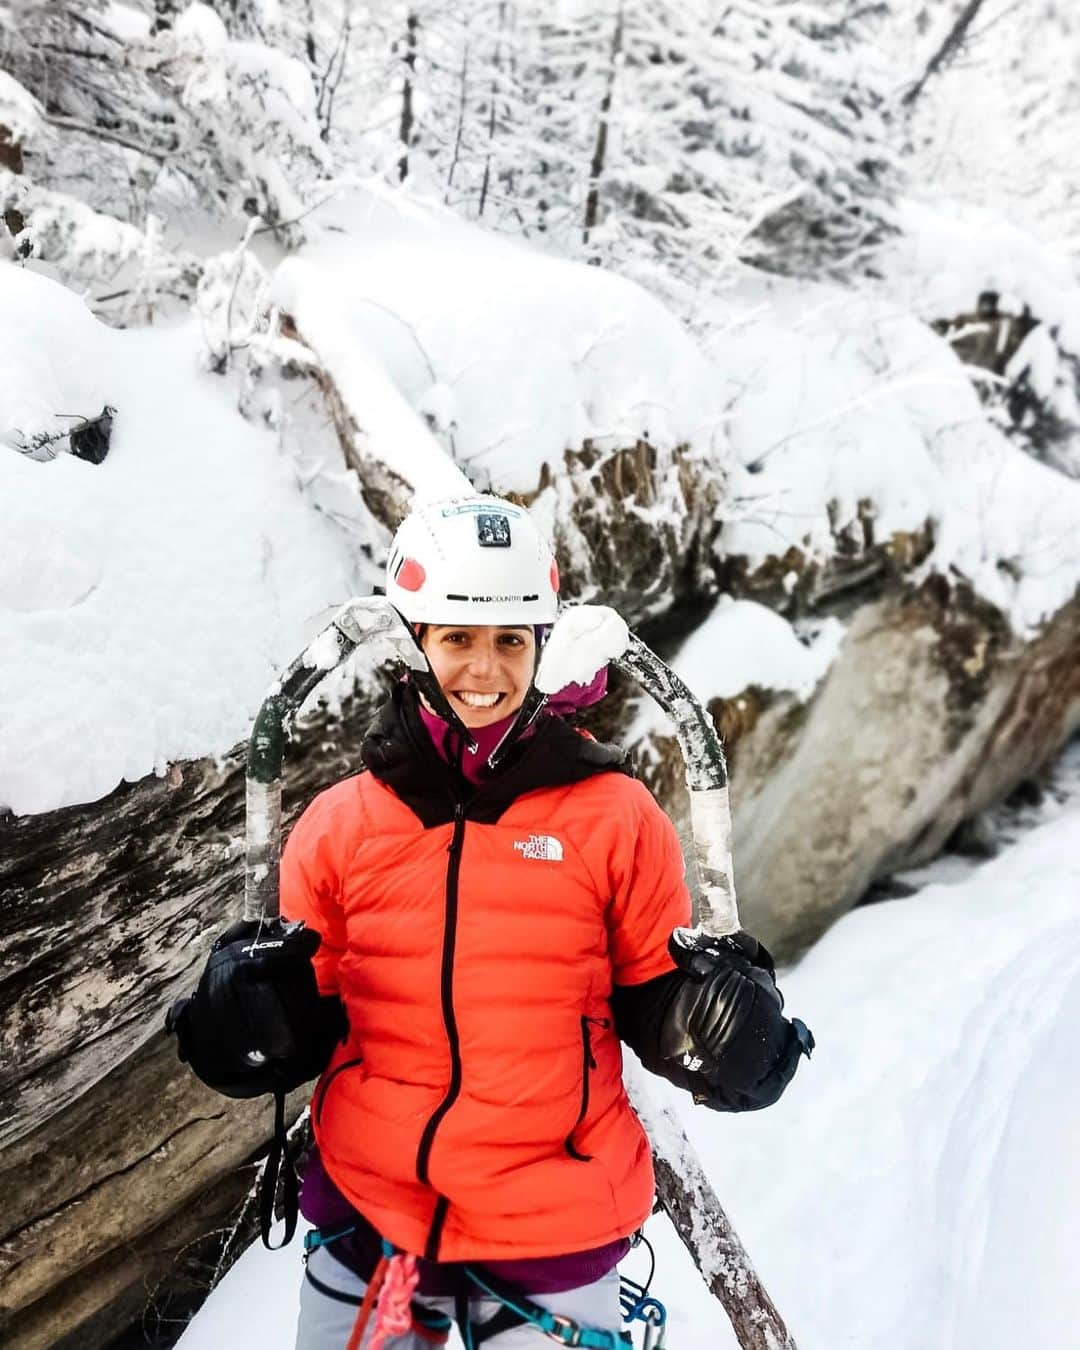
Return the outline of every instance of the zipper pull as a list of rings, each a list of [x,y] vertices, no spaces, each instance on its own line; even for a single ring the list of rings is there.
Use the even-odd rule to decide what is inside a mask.
[[[455,804],[454,815],[454,826],[452,836],[447,848],[448,854],[453,854],[460,849],[463,832],[465,813],[465,806],[462,801]]]
[[[581,1020],[586,1062],[589,1068],[595,1070],[597,1065],[592,1048],[592,1040],[590,1028],[590,1023],[596,1020],[583,1015]]]

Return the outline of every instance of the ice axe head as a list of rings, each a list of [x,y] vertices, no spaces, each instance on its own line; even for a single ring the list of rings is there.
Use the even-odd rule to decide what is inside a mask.
[[[475,749],[475,738],[450,705],[430,666],[415,629],[383,595],[351,599],[335,616],[334,625],[359,648],[365,649],[372,663],[391,679],[407,676],[432,710],[462,737],[466,748]]]

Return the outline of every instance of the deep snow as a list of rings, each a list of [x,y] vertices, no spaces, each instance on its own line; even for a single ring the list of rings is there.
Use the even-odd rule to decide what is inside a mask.
[[[240,417],[229,385],[200,368],[201,335],[194,321],[172,328],[116,330],[105,327],[66,288],[26,270],[0,262],[0,302],[6,319],[0,334],[0,807],[27,814],[97,799],[126,779],[164,771],[170,761],[226,752],[242,737],[273,676],[301,650],[328,606],[344,601],[357,586],[357,565],[344,537],[305,501],[290,462],[279,455],[272,435]],[[12,447],[15,434],[71,427],[61,414],[95,417],[107,402],[118,410],[107,460],[96,466],[62,453],[50,462],[36,462]]]
[[[933,525],[935,548],[923,568],[966,580],[1027,633],[1072,597],[1080,580],[1080,483],[1028,457],[988,421],[956,354],[911,311],[890,277],[874,300],[829,286],[756,278],[730,290],[706,348],[700,348],[652,296],[621,278],[495,237],[400,194],[355,184],[311,215],[312,243],[280,265],[268,292],[330,366],[360,446],[426,496],[459,493],[472,473],[479,486],[535,491],[540,470],[587,437],[600,454],[644,437],[662,454],[684,444],[726,486],[718,548],[758,563],[793,550],[822,563],[842,549],[844,532],[881,541]],[[266,686],[349,594],[369,591],[387,541],[345,470],[327,411],[311,407],[310,387],[265,389],[247,403],[274,415],[277,432],[238,415],[235,386],[205,372],[205,342],[218,346],[238,254],[234,249],[208,293],[201,324],[116,331],[97,323],[69,291],[11,263],[0,266],[0,377],[0,805],[27,814],[92,799],[177,759],[220,753],[244,738]],[[750,682],[810,694],[838,644],[838,625],[799,635],[780,615],[737,601],[690,638],[681,659],[699,696],[735,695]],[[61,415],[95,416],[107,402],[118,408],[112,452],[105,464],[35,463],[13,449],[21,434],[71,425]],[[1001,264],[1022,294],[1043,302],[1058,273],[1056,260],[1024,236]],[[928,289],[949,234],[947,215],[911,212],[919,236],[897,255],[926,269]],[[537,517],[546,529],[578,489],[563,480],[536,500]],[[964,275],[972,285],[992,278],[994,260],[983,252]]]

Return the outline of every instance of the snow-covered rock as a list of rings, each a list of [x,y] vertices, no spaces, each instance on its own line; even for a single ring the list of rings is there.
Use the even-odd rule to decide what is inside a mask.
[[[330,407],[359,475],[390,516],[401,513],[412,491],[431,496],[459,490],[463,475],[476,489],[513,493],[529,503],[558,544],[569,593],[586,600],[600,593],[634,619],[662,612],[703,579],[715,510],[723,495],[725,440],[715,372],[696,343],[667,309],[639,286],[604,270],[572,262],[463,223],[448,212],[366,184],[334,196],[310,217],[319,238],[280,264],[270,294],[314,354],[331,386]]]
[[[11,264],[0,267],[0,553],[0,807],[25,815],[101,797],[122,782],[165,770],[170,761],[224,753],[241,738],[270,681],[304,644],[325,607],[346,599],[356,585],[356,565],[339,533],[308,508],[289,462],[278,455],[273,437],[240,418],[222,385],[199,369],[199,330],[190,324],[163,330],[111,330],[96,321],[78,298],[57,284]],[[109,404],[117,409],[109,456],[98,466],[61,454],[49,463],[35,462],[16,448],[37,433],[60,435]]]

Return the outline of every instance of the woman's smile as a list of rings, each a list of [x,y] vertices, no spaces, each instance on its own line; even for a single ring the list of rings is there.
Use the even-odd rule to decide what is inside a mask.
[[[536,659],[535,635],[531,626],[461,625],[427,625],[423,633],[422,646],[437,680],[464,724],[471,729],[479,729],[510,715],[520,707],[532,681]]]

